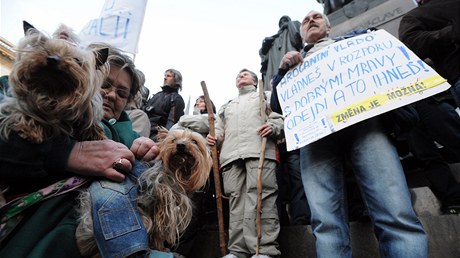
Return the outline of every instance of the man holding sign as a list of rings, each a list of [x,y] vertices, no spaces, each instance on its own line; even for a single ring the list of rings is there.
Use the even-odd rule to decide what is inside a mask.
[[[427,238],[423,228],[413,209],[403,170],[396,150],[388,136],[382,120],[379,116],[375,116],[346,127],[337,132],[326,134],[301,147],[300,152],[302,180],[311,211],[311,224],[313,233],[316,239],[316,247],[317,257],[352,257],[344,185],[344,167],[346,161],[350,163],[370,214],[379,243],[381,257],[427,257]],[[285,114],[285,128],[289,129],[287,123],[291,110],[280,106],[280,102],[287,98],[278,93],[283,87],[281,80],[289,80],[293,75],[288,70],[303,62],[302,68],[313,63],[307,58],[318,52],[325,50],[338,40],[328,38],[331,29],[330,24],[326,16],[316,11],[310,11],[304,19],[300,28],[302,37],[307,44],[302,54],[294,51],[287,53],[282,59],[278,73],[273,79],[273,89],[271,101],[272,110]],[[314,88],[319,82],[314,81],[320,71],[318,67],[311,76],[305,78],[312,83],[306,87]],[[299,142],[295,133],[292,141]],[[373,102],[376,106],[379,102]]]

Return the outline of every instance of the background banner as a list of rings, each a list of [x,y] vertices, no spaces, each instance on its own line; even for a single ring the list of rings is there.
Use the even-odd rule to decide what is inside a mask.
[[[137,47],[144,17],[147,0],[106,0],[103,7],[99,18],[93,19],[88,22],[82,30],[79,35],[82,43],[87,44],[94,42],[103,42],[108,43],[128,53],[136,54],[138,51]]]

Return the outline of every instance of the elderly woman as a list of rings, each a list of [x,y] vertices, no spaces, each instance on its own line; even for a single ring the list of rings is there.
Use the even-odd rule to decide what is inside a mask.
[[[93,196],[94,206],[107,196],[107,191],[113,190],[98,191],[103,182],[126,189],[134,184],[135,178],[144,168],[137,160],[150,161],[158,155],[158,148],[152,140],[146,137],[141,137],[133,131],[131,123],[124,109],[127,104],[139,89],[139,78],[132,59],[112,47],[102,44],[93,44],[92,48],[110,47],[108,61],[110,72],[101,88],[104,115],[103,124],[108,140],[77,142],[67,137],[57,137],[40,144],[32,143],[14,134],[7,139],[0,139],[0,180],[7,200],[12,200],[16,197],[35,192],[61,179],[71,178],[76,175],[84,175],[97,180],[92,182],[88,189]],[[18,215],[10,218],[6,205],[0,211],[2,231],[0,235],[0,257],[25,257],[31,255],[37,257],[80,257],[80,253],[76,245],[75,233],[77,226],[78,213],[76,209],[78,192],[70,189],[55,196],[46,196],[42,199],[29,199],[33,204]],[[146,240],[138,249],[126,247],[122,244],[135,245],[134,240],[117,243],[121,255],[130,255],[124,252],[149,252]],[[107,242],[100,225],[95,225],[96,240],[103,244]],[[4,231],[4,226],[13,221],[19,223],[11,232]],[[136,194],[135,187],[120,198],[124,200]],[[126,232],[125,236],[131,236],[130,232]],[[111,230],[114,228],[104,228],[104,230]],[[75,188],[83,186],[76,184]],[[107,249],[112,247],[110,242]],[[136,233],[142,231],[141,227]],[[137,213],[131,215],[138,216]]]
[[[114,162],[114,166],[118,171],[129,174],[121,183],[115,183],[105,179],[95,181],[88,187],[91,197],[94,234],[99,250],[106,257],[123,257],[138,253],[146,253],[150,252],[147,232],[137,211],[137,177],[146,169],[146,165],[139,162],[131,163],[123,157]],[[142,137],[133,130],[131,121],[125,110],[127,105],[136,95],[141,85],[141,77],[131,58],[123,54],[118,50],[109,46],[109,57],[107,61],[110,67],[109,75],[102,86],[101,93],[103,100],[104,120],[105,132],[108,137],[130,147],[137,160],[152,160],[159,153],[154,141],[147,137]],[[91,44],[91,48],[103,48],[108,46],[104,44]],[[151,255],[152,258],[158,255]]]

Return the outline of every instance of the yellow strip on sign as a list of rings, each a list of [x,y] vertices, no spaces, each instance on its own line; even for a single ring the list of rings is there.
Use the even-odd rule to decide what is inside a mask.
[[[426,90],[434,87],[447,81],[439,75],[434,76],[403,87],[397,88],[386,93],[382,93],[376,94],[358,103],[355,103],[349,106],[331,114],[330,117],[334,125],[345,122],[350,118],[358,115],[365,112],[381,106],[385,105],[389,102],[394,101],[399,101],[408,96],[422,92]]]

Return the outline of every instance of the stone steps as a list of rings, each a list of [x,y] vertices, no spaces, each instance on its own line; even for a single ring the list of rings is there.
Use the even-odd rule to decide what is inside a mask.
[[[460,257],[460,215],[442,215],[440,211],[441,204],[436,198],[428,187],[429,183],[424,179],[422,170],[416,166],[411,168],[406,164],[406,176],[412,197],[412,201],[414,209],[419,217],[429,237],[429,258],[455,258]],[[282,254],[281,258],[306,258],[315,257],[315,240],[311,232],[311,226],[287,226],[282,228],[278,240]],[[379,257],[378,247],[378,243],[374,234],[371,222],[350,222],[350,232],[353,245],[353,258],[370,258]],[[192,255],[187,258],[214,258],[221,257],[219,246],[219,236],[217,226],[200,230],[192,250]],[[460,163],[455,163],[450,166],[455,177],[460,181]]]
[[[411,188],[412,200],[414,208],[424,226],[429,238],[429,258],[455,258],[460,257],[460,215],[442,215],[439,209],[441,205],[426,185],[422,187]],[[315,257],[315,240],[311,232],[311,226],[288,226],[282,227],[278,240],[282,254],[281,258],[286,258]],[[378,244],[374,234],[371,222],[350,222],[350,230],[353,247],[353,254],[354,258],[360,258],[379,257]],[[187,258],[215,258],[220,257],[219,237],[217,228],[204,229],[200,230],[192,250],[193,255]]]

